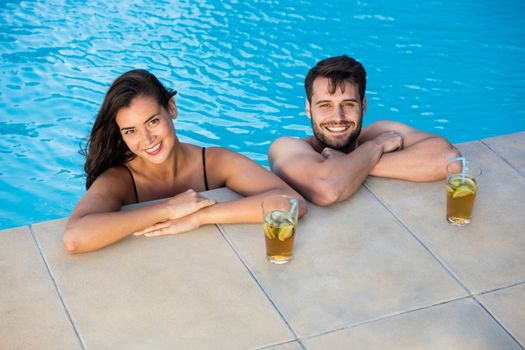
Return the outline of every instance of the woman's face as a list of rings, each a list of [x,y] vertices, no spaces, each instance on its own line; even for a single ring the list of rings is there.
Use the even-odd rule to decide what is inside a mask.
[[[176,116],[176,108],[174,102],[170,102],[170,111],[168,111],[158,103],[155,98],[147,96],[137,96],[132,101],[129,107],[122,108],[117,112],[116,121],[124,141],[128,147],[135,155],[153,163],[159,164],[166,160],[172,151],[175,143],[175,130],[172,121]]]

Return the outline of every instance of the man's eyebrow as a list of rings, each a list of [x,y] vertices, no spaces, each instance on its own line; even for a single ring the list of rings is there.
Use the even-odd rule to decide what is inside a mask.
[[[147,124],[152,119],[158,116],[159,114],[160,116],[160,112],[158,112],[154,114],[146,120],[143,124]],[[135,128],[136,127],[123,127],[119,129],[122,131],[131,130]]]
[[[345,99],[341,102],[356,102],[357,104],[358,100],[354,98],[347,98],[349,99]],[[333,101],[330,100],[320,100],[314,103],[317,105],[323,103],[329,103]]]

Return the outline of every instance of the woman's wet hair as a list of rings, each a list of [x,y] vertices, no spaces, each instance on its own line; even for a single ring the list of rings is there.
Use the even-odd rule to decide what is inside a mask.
[[[311,103],[311,99],[313,94],[313,83],[316,78],[321,77],[329,78],[329,90],[330,94],[334,94],[338,87],[344,92],[346,82],[348,81],[357,85],[361,101],[362,102],[365,95],[366,87],[366,72],[361,63],[350,57],[345,55],[332,57],[320,61],[309,71],[305,79],[305,88],[308,101]]]
[[[106,170],[114,166],[120,165],[132,159],[134,155],[129,149],[122,138],[119,128],[116,121],[116,116],[119,110],[130,106],[133,99],[139,96],[145,96],[154,98],[163,107],[168,111],[170,99],[176,94],[176,90],[166,89],[155,76],[146,70],[136,69],[124,73],[113,82],[106,94],[95,121],[88,142],[81,152],[86,158],[84,169],[86,173],[86,188],[88,189],[96,179]]]

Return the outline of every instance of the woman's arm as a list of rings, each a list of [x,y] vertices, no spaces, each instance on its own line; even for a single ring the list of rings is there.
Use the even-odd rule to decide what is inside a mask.
[[[113,243],[135,232],[159,222],[175,219],[188,215],[204,207],[214,204],[214,201],[202,197],[194,191],[190,190],[179,195],[157,204],[127,211],[120,211],[123,202],[128,202],[131,194],[131,183],[129,179],[129,175],[119,168],[112,168],[103,173],[92,185],[79,202],[69,218],[63,238],[66,250],[72,253],[86,252],[98,249]]]
[[[261,202],[268,196],[276,194],[282,194],[291,196],[299,201],[299,216],[305,215],[307,209],[305,199],[295,191],[276,175],[244,156],[223,148],[208,148],[206,153],[207,157],[207,170],[209,182],[212,188],[224,186],[246,197],[241,199],[217,204],[200,210],[186,217],[155,225],[141,231],[140,233],[149,236],[178,233],[191,230],[205,224],[236,223],[261,223],[263,219]]]

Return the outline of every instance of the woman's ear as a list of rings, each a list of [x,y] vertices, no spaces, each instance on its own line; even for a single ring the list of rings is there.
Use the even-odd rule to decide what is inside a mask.
[[[173,96],[172,96],[169,101],[169,111],[168,111],[171,118],[174,120],[177,118],[177,109],[175,100]]]

